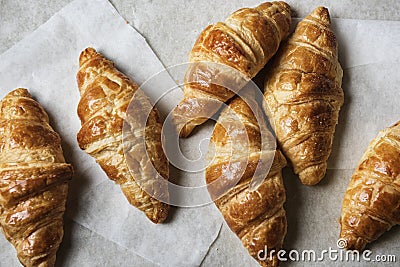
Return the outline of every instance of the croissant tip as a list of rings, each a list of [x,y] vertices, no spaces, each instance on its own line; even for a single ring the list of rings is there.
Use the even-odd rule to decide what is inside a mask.
[[[390,127],[393,128],[394,128],[400,125],[400,121],[397,122]]]
[[[193,129],[194,129],[196,125],[191,124],[190,121],[186,123],[185,124],[178,121],[177,121],[175,117],[173,117],[174,122],[175,126],[175,129],[179,136],[179,137],[184,138],[188,137],[191,133]]]
[[[79,59],[79,64],[82,65],[87,61],[92,58],[100,54],[94,49],[95,48],[89,47],[87,48],[81,52]]]
[[[149,218],[152,223],[156,224],[160,224],[164,222],[165,218]]]
[[[255,258],[259,263],[262,267],[278,267],[279,265],[279,260],[276,254],[275,254],[271,257],[267,257],[267,259],[263,260],[259,260],[259,259],[255,257]]]
[[[19,88],[15,89],[7,94],[7,96],[13,97],[13,96],[30,97],[31,97],[31,95],[28,91],[27,89],[23,88]]]
[[[363,251],[366,245],[367,245],[367,241],[366,241],[362,238],[351,235],[350,235],[347,233],[342,234],[341,232],[340,239],[343,240],[344,240],[344,248],[348,250],[352,250]]]
[[[179,133],[179,137],[184,138],[186,138],[190,135],[191,131],[191,130],[184,129],[186,128],[184,127]]]
[[[281,1],[275,1],[273,2],[264,2],[259,5],[256,9],[260,10],[261,12],[265,9],[267,9],[271,7],[272,6],[277,7],[278,11],[282,12],[282,9],[287,12],[291,15],[292,13],[290,6],[290,5],[285,2]]]
[[[163,223],[167,219],[169,208],[169,206],[165,204],[162,204],[161,207],[157,208],[155,213],[146,213],[147,218],[152,222],[152,223],[157,224]]]
[[[318,184],[324,177],[326,173],[326,163],[322,163],[317,165],[308,167],[300,172],[299,173],[299,177],[302,183],[302,184],[306,185],[310,185],[310,186]]]
[[[316,19],[317,19],[323,23],[327,25],[330,25],[331,23],[330,16],[328,8],[321,6],[320,6],[315,9],[314,9],[310,15],[312,17]]]

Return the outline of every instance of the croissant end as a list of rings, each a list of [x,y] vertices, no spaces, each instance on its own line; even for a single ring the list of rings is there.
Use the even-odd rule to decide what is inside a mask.
[[[364,239],[360,237],[354,236],[354,234],[347,234],[349,235],[343,234],[340,238],[346,241],[346,243],[345,241],[346,246],[345,248],[349,250],[356,250],[361,251],[364,249],[368,242]]]
[[[314,185],[318,183],[322,180],[326,173],[327,164],[324,162],[317,165],[311,166],[306,168],[300,172],[299,173],[299,177],[301,181],[304,185]]]
[[[328,9],[324,7],[320,6],[321,7],[317,7],[309,16],[310,16],[316,19],[320,22],[326,25],[326,26],[330,26],[331,24],[330,15]]]
[[[89,47],[87,48],[81,52],[79,59],[79,65],[82,66],[85,62],[94,57],[99,55],[95,49],[91,47]]]

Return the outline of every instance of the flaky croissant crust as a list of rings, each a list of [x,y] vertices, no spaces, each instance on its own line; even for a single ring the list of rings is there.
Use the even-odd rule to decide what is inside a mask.
[[[211,197],[215,199],[215,203],[232,231],[240,238],[244,246],[255,259],[263,266],[278,266],[278,260],[276,256],[263,262],[258,258],[258,252],[267,246],[269,250],[274,249],[278,251],[282,246],[287,227],[286,216],[283,206],[286,198],[281,171],[286,164],[286,160],[279,150],[271,149],[271,145],[264,144],[275,141],[267,129],[264,121],[258,121],[249,106],[241,98],[237,97],[220,114],[212,135],[210,144],[213,148],[208,151],[209,163],[206,170],[206,180]],[[262,170],[261,177],[266,179],[253,191],[249,187],[258,165],[271,159],[273,156],[273,161],[270,169]],[[256,101],[251,101],[254,110],[259,112]],[[248,138],[248,142],[242,142],[245,134]],[[220,192],[228,188],[232,188],[227,191]],[[262,114],[257,117],[263,119]],[[236,185],[237,177],[239,180]],[[231,155],[232,151],[235,155]]]
[[[331,152],[333,137],[338,118],[339,110],[344,100],[344,95],[341,86],[343,72],[338,60],[338,46],[336,37],[330,28],[331,24],[328,10],[323,7],[318,7],[297,25],[295,32],[279,50],[273,64],[267,73],[265,85],[265,97],[264,110],[274,123],[278,142],[285,155],[293,166],[295,172],[304,184],[311,185],[318,183],[325,175],[327,166],[327,160]]]
[[[236,70],[236,76],[240,73],[243,77],[253,78],[276,52],[281,41],[286,38],[289,33],[291,23],[290,8],[285,2],[266,2],[254,8],[243,8],[233,13],[224,21],[209,26],[201,32],[190,53],[189,59],[191,63],[207,62],[218,63],[222,65],[221,67],[204,64],[200,64],[189,67],[187,72],[194,72],[196,76],[195,82],[186,82],[184,89],[184,97],[177,107],[173,110],[173,118],[180,136],[185,137],[191,133],[195,126],[202,124],[218,111],[222,104],[234,96],[244,84],[237,85],[232,88],[226,88],[222,85],[215,84],[214,77],[224,72],[223,66],[228,66]]]
[[[57,251],[63,236],[63,218],[67,198],[68,186],[67,182],[71,179],[73,172],[72,166],[65,163],[61,146],[61,140],[58,134],[51,128],[47,114],[44,110],[31,96],[26,89],[19,88],[9,93],[0,103],[0,224],[7,239],[15,246],[19,260],[25,266],[54,266]]]
[[[109,178],[117,183],[130,203],[145,213],[152,222],[157,223],[164,221],[168,213],[169,206],[157,200],[162,199],[167,200],[169,195],[166,180],[169,174],[168,163],[162,148],[161,137],[161,130],[162,126],[156,109],[152,107],[149,100],[133,81],[116,69],[112,62],[92,48],[87,48],[81,53],[79,61],[80,65],[77,75],[77,81],[81,97],[78,107],[78,113],[82,126],[77,136],[79,146],[89,154],[96,159]],[[131,104],[131,110],[127,110],[135,94],[135,103]],[[124,129],[126,144],[123,143],[123,127],[129,127]],[[148,192],[152,192],[157,199],[150,196]],[[145,144],[139,141],[145,140]],[[155,177],[161,177],[158,181]],[[138,181],[142,181],[139,187]],[[129,148],[123,146],[127,144]]]
[[[385,232],[389,230],[392,226],[400,224],[400,121],[398,123],[380,132],[378,136],[370,143],[351,179],[345,194],[342,206],[340,239],[341,238],[347,241],[347,249],[363,250],[367,244],[375,240]]]

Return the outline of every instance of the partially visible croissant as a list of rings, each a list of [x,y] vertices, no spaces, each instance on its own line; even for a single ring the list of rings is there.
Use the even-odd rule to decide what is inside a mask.
[[[157,110],[153,108],[149,100],[133,81],[116,69],[113,63],[92,48],[87,48],[81,53],[79,61],[80,67],[76,77],[81,97],[78,107],[78,113],[82,126],[77,136],[79,146],[89,154],[96,159],[109,178],[119,184],[129,203],[145,213],[152,222],[157,223],[164,221],[168,213],[169,206],[157,199],[167,202],[169,197],[167,181],[169,174],[169,166],[162,147],[161,132],[162,127]],[[123,143],[123,126],[125,137],[125,143]],[[127,113],[129,104],[132,109]]]
[[[236,76],[240,73],[243,77],[252,78],[259,72],[278,49],[280,43],[289,33],[291,23],[290,6],[284,2],[266,2],[255,8],[243,8],[233,13],[224,21],[209,26],[200,34],[191,51],[189,59],[191,63],[206,62],[202,64],[197,64],[188,68],[185,79],[184,97],[177,107],[173,110],[173,119],[180,136],[185,137],[189,135],[196,126],[202,124],[218,111],[222,104],[234,96],[244,83],[234,83],[232,87],[240,88],[225,88],[223,82],[218,85],[218,76],[223,76],[227,70],[218,64],[207,64],[207,62],[222,64],[231,67],[237,71]],[[226,76],[233,76],[229,72]]]
[[[7,94],[0,104],[0,224],[7,239],[15,246],[19,260],[25,266],[54,266],[57,252],[63,236],[63,218],[67,198],[68,182],[71,178],[73,173],[72,165],[65,163],[59,135],[51,128],[47,114],[39,104],[33,100],[26,89],[19,88]]]
[[[335,127],[338,121],[338,114],[344,100],[343,91],[341,87],[343,72],[338,60],[338,44],[334,34],[330,28],[331,24],[328,9],[319,6],[308,16],[299,23],[294,33],[280,49],[269,72],[266,76],[264,109],[268,116],[274,123],[278,141],[285,155],[290,161],[296,174],[298,174],[303,184],[312,185],[316,184],[325,176],[327,165],[327,160],[330,155]]]
[[[340,237],[346,241],[347,249],[363,250],[367,244],[375,240],[385,232],[389,230],[392,226],[400,224],[400,121],[398,123],[380,132],[378,136],[370,143],[351,179],[344,197],[342,208]]]
[[[286,198],[281,171],[286,164],[286,160],[280,151],[274,149],[275,140],[267,128],[257,103],[249,97],[247,101],[251,106],[252,110],[241,97],[236,97],[231,102],[221,113],[216,124],[211,138],[209,151],[207,155],[209,164],[206,170],[206,180],[209,192],[216,205],[221,212],[230,228],[241,240],[243,245],[256,260],[263,266],[277,266],[279,262],[275,253],[271,259],[269,254],[265,255],[265,249],[278,251],[282,246],[287,227],[286,215],[283,206]],[[249,188],[253,178],[258,180],[262,179],[260,185],[253,191]]]

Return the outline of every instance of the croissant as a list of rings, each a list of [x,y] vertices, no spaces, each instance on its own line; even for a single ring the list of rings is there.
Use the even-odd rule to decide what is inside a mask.
[[[224,76],[238,76],[239,72],[243,77],[252,78],[262,69],[267,62],[277,51],[280,43],[289,33],[291,22],[289,5],[284,2],[266,2],[254,8],[243,8],[233,13],[223,22],[219,22],[204,29],[195,43],[190,53],[189,60],[193,64],[188,69],[186,73],[184,91],[184,97],[172,113],[174,123],[180,136],[187,137],[197,125],[202,124],[218,111],[222,104],[234,96],[238,89],[244,86],[244,82],[226,82],[234,85],[230,88],[223,87],[224,82],[220,83],[217,77]],[[238,72],[232,74],[221,66],[228,66]]]
[[[302,184],[313,185],[317,183],[325,176],[327,165],[327,160],[331,152],[333,137],[338,118],[338,113],[344,101],[343,91],[341,87],[343,72],[338,60],[338,44],[334,34],[330,28],[331,24],[328,9],[320,6],[298,24],[294,33],[281,48],[266,76],[264,110],[274,124],[278,142],[284,154],[293,166],[294,172],[298,174]]]
[[[362,251],[367,244],[375,240],[385,232],[389,230],[392,226],[400,224],[400,121],[398,123],[380,132],[378,136],[370,143],[351,179],[345,194],[343,202],[340,222],[341,226],[340,237],[346,241],[347,249]]]
[[[254,258],[263,266],[278,266],[278,260],[276,255],[261,256],[260,250],[266,253],[265,249],[278,251],[282,246],[287,228],[286,214],[283,205],[286,199],[281,171],[286,165],[286,161],[282,153],[274,148],[275,140],[266,127],[265,121],[259,120],[262,115],[255,117],[256,113],[261,111],[254,99],[249,98],[247,103],[239,97],[235,97],[228,106],[221,112],[211,137],[210,146],[207,157],[209,163],[206,169],[206,181],[210,195],[230,228],[241,240],[243,245]],[[249,187],[253,178],[263,179],[253,192]],[[261,173],[257,170],[259,164]]]
[[[7,94],[0,104],[0,138],[1,142],[0,151],[0,224],[7,240],[13,244],[16,249],[19,260],[25,266],[55,266],[56,254],[63,237],[63,220],[68,190],[68,181],[72,178],[73,170],[70,164],[65,163],[59,135],[50,127],[48,116],[42,107],[33,99],[26,89],[19,88]]]
[[[157,110],[153,108],[149,100],[133,81],[116,69],[112,62],[92,48],[87,48],[81,54],[79,60],[79,70],[77,74],[77,81],[81,97],[78,106],[78,113],[82,126],[77,136],[79,147],[96,159],[109,178],[120,185],[122,191],[131,205],[136,207],[143,212],[152,222],[157,223],[164,221],[167,216],[169,207],[166,203],[169,197],[167,180],[169,175],[169,166],[162,147],[161,129],[162,127]]]

